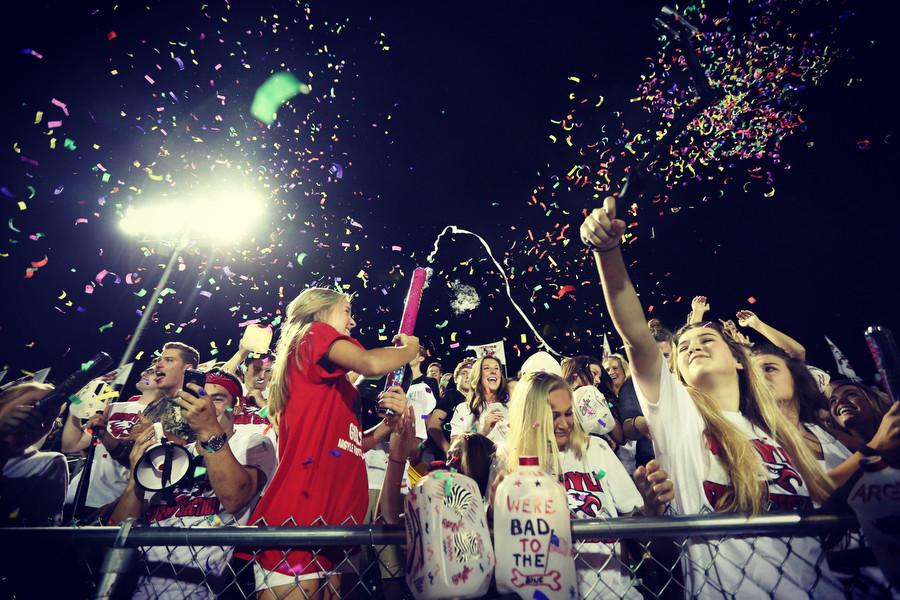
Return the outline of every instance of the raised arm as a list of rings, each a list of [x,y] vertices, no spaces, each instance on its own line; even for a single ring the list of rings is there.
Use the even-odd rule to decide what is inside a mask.
[[[804,346],[786,334],[763,322],[752,312],[748,310],[741,310],[736,313],[738,320],[738,324],[742,327],[749,327],[755,330],[776,346],[780,348],[798,360],[805,361],[806,355],[806,351]]]
[[[587,217],[581,227],[581,240],[592,249],[603,289],[606,304],[615,328],[623,340],[635,380],[648,400],[654,403],[659,399],[659,378],[662,356],[647,326],[647,321],[635,289],[628,275],[619,243],[626,226],[623,220],[616,219],[615,198],[606,197],[603,208],[594,209]]]
[[[338,340],[332,344],[328,352],[328,359],[333,363],[343,368],[357,372],[367,377],[387,374],[407,364],[417,355],[419,347],[419,341],[417,337],[401,334],[395,337],[394,342],[400,342],[399,346],[370,349],[366,350],[344,339]]]
[[[691,311],[688,316],[687,323],[690,324],[696,324],[702,322],[704,316],[710,309],[708,302],[707,297],[703,296],[697,296],[693,298],[691,305]]]
[[[402,415],[398,428],[391,436],[389,445],[388,464],[379,498],[378,507],[384,521],[388,524],[396,524],[400,522],[400,516],[403,510],[403,498],[401,492],[401,485],[408,458],[418,445],[418,441],[415,435],[415,415],[411,405]]]

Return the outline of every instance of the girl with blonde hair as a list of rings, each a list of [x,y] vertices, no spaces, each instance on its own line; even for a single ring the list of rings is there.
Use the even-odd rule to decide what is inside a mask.
[[[542,468],[547,472],[558,477],[566,489],[572,519],[610,519],[635,513],[660,515],[672,496],[673,484],[654,461],[637,471],[638,488],[603,438],[587,435],[574,416],[572,390],[562,377],[546,372],[527,373],[517,386],[510,403],[510,431],[505,445],[498,453],[498,463],[504,471],[517,464],[521,456],[536,456]],[[577,543],[578,559],[579,598],[617,597],[638,599],[642,597],[621,558],[621,549],[618,543],[584,542]]]
[[[278,427],[279,464],[265,493],[250,519],[250,524],[287,525],[308,525],[318,521],[333,525],[351,522],[362,523],[367,510],[368,486],[363,454],[365,445],[357,414],[358,394],[346,376],[349,370],[366,376],[384,375],[408,363],[418,353],[419,343],[416,337],[401,335],[395,339],[399,346],[366,350],[349,334],[355,325],[348,295],[329,289],[309,288],[300,293],[288,306],[280,334],[268,402],[269,419]],[[254,556],[246,551],[235,554],[240,558],[253,559],[259,598],[293,598],[328,597],[338,593],[340,582],[333,569],[344,557],[343,549],[337,548],[314,553],[306,550],[265,550]],[[405,411],[406,398],[402,388],[395,387],[383,394],[379,403],[399,415]],[[390,430],[385,425],[383,436]]]
[[[602,208],[592,211],[581,226],[581,240],[593,251],[610,316],[626,347],[637,394],[662,465],[678,483],[672,507],[675,514],[698,514],[720,512],[758,513],[770,510],[802,510],[826,499],[833,489],[832,481],[824,474],[798,432],[780,412],[760,370],[751,363],[747,349],[723,333],[720,325],[712,322],[688,324],[674,336],[673,375],[648,328],[641,304],[630,280],[619,244],[626,223],[615,218],[615,199],[607,197]],[[686,595],[705,598],[736,597],[843,597],[842,591],[824,562],[821,545],[817,539],[736,538],[717,540],[694,537],[688,541],[685,562]]]

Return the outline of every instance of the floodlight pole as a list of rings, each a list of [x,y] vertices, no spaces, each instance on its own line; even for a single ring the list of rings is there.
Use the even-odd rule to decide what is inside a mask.
[[[174,267],[181,253],[186,249],[190,242],[185,234],[175,245],[172,254],[144,310],[140,320],[119,363],[119,369],[128,363],[135,348],[147,325],[155,307],[166,285]]]

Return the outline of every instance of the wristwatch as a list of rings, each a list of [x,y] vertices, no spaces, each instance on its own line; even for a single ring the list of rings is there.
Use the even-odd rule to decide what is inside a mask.
[[[206,453],[214,453],[222,449],[227,444],[227,436],[224,434],[213,435],[204,442],[199,442]]]

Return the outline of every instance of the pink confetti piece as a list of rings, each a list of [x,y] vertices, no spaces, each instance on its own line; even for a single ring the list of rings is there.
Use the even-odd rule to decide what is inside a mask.
[[[75,225],[84,224],[88,223],[89,222],[87,218],[82,218],[84,217],[76,219],[75,224]]]
[[[67,105],[64,103],[55,98],[53,98],[50,103],[60,108],[63,112],[65,116],[69,116],[69,111],[68,113]]]
[[[53,121],[48,121],[47,125],[49,129],[53,129],[62,126],[62,121],[60,120],[57,120]]]
[[[155,82],[149,75],[145,74],[144,77],[145,80],[152,85],[156,84],[155,83]]]
[[[754,304],[758,301],[757,300],[755,297],[751,296],[747,298],[747,302],[750,304]]]

